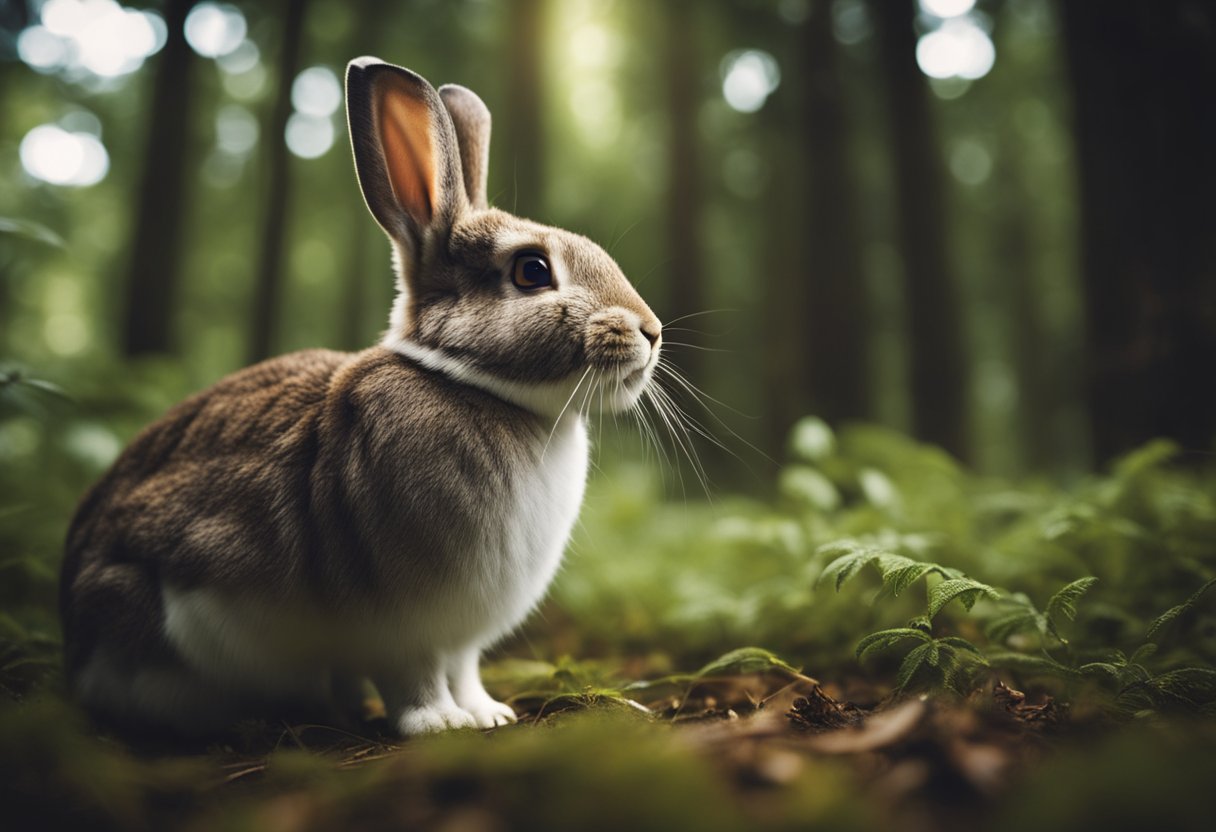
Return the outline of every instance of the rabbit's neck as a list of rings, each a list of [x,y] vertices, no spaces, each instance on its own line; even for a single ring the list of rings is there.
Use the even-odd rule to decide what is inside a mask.
[[[390,334],[382,341],[382,346],[407,358],[425,368],[442,374],[460,383],[474,387],[553,422],[564,417],[579,418],[577,408],[569,406],[577,378],[554,382],[527,383],[499,377],[486,372],[439,349],[422,345],[408,339]]]

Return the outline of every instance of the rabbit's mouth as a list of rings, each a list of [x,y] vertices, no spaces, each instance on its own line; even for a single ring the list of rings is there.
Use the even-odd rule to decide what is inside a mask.
[[[641,387],[645,382],[650,367],[648,363],[626,375],[621,380],[621,384],[626,388]]]

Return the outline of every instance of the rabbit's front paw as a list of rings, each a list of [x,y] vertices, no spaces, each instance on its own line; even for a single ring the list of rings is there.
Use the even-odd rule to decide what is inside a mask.
[[[481,728],[492,728],[517,722],[516,714],[509,705],[495,700],[487,695],[485,695],[475,702],[463,704],[464,709],[468,711],[476,721],[477,726]]]
[[[404,708],[397,719],[397,728],[404,737],[456,728],[479,727],[480,721],[467,711],[452,704],[438,704]]]

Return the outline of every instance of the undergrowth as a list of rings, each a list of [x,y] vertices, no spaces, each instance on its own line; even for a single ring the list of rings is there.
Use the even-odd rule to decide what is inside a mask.
[[[157,827],[175,811],[199,828],[336,828],[367,821],[359,800],[384,808],[389,793],[413,795],[402,821],[427,825],[450,810],[508,812],[532,828],[562,828],[573,803],[617,808],[585,817],[587,828],[673,828],[685,821],[709,828],[794,828],[809,822],[864,827],[871,821],[854,774],[829,761],[791,763],[777,751],[728,751],[722,740],[674,739],[678,723],[737,718],[781,702],[781,691],[829,689],[870,709],[927,695],[933,703],[974,703],[1000,681],[1071,706],[1072,719],[1110,725],[1216,714],[1216,467],[1164,441],[1151,442],[1098,476],[1064,487],[1043,479],[1011,483],[974,476],[941,451],[882,428],[858,425],[835,432],[813,417],[797,425],[774,497],[721,497],[711,502],[668,499],[653,468],[602,453],[567,562],[546,605],[522,633],[486,660],[485,681],[532,722],[487,737],[459,735],[401,746],[376,736],[331,754],[293,729],[253,729],[246,753],[239,742],[201,757],[146,758],[94,733],[60,691],[56,593],[58,547],[74,501],[137,427],[165,406],[172,392],[152,365],[119,397],[103,376],[72,385],[73,402],[57,388],[8,369],[0,380],[0,781],[46,822],[81,820],[112,828]],[[215,815],[214,790],[248,775],[264,778],[257,790],[224,793],[223,814]],[[758,810],[750,778],[783,788]],[[526,794],[577,794],[549,812]],[[649,793],[636,813],[612,795]],[[731,796],[713,785],[729,772]],[[607,723],[569,716],[589,711]]]
[[[817,675],[862,674],[886,691],[966,695],[991,683],[998,670],[1021,684],[1048,686],[1055,694],[1119,715],[1155,711],[1211,714],[1216,700],[1216,617],[1211,603],[1216,574],[1216,479],[1211,466],[1197,466],[1169,441],[1155,441],[1118,461],[1109,473],[1062,489],[1043,481],[1014,485],[970,475],[945,454],[882,428],[855,425],[835,434],[818,419],[806,419],[795,429],[776,504],[738,501],[717,506],[668,504],[655,508],[657,487],[640,468],[597,482],[569,570],[557,587],[558,605],[578,636],[574,652],[651,655],[652,662],[705,660],[724,644],[760,644]]]

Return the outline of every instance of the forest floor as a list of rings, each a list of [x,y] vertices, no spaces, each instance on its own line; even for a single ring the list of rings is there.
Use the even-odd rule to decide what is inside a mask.
[[[71,707],[53,698],[27,704],[0,717],[0,813],[6,829],[157,829],[226,830],[426,829],[494,832],[507,829],[998,829],[1210,829],[1216,804],[1209,785],[1216,766],[1216,726],[1210,721],[1151,720],[1144,724],[1113,723],[1096,713],[1080,715],[1047,694],[1034,701],[1000,683],[963,700],[925,695],[871,700],[877,692],[860,683],[842,688],[782,670],[709,677],[673,691],[650,690],[635,699],[591,693],[555,697],[517,696],[520,723],[491,731],[462,731],[401,741],[377,732],[374,720],[359,735],[324,726],[248,723],[224,741],[200,749],[135,746],[91,733]],[[489,668],[491,676],[524,678],[531,663],[507,660]]]

